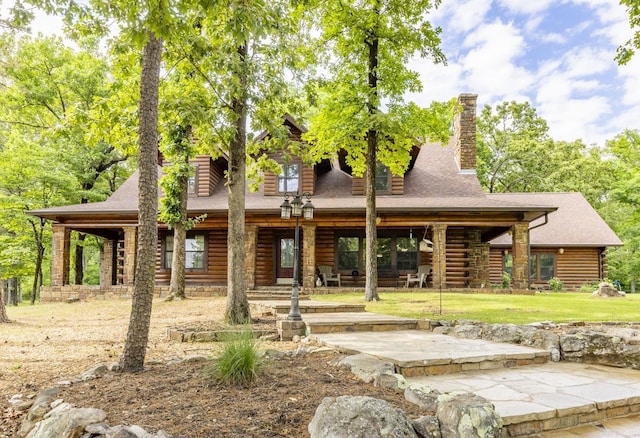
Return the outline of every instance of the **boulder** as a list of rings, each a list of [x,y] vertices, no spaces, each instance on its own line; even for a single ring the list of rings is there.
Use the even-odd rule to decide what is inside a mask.
[[[598,290],[593,293],[594,296],[607,297],[623,297],[627,295],[623,292],[618,290],[612,283],[607,282],[603,282],[599,284]]]
[[[417,405],[429,413],[434,413],[437,411],[438,397],[442,394],[437,389],[433,389],[425,385],[419,384],[412,384],[404,391],[405,399]]]
[[[34,400],[32,405],[26,415],[17,434],[17,436],[21,438],[26,437],[36,424],[37,422],[41,420],[50,409],[51,403],[55,398],[60,390],[56,387],[51,387],[39,393]]]
[[[29,438],[77,438],[81,436],[85,427],[91,424],[103,422],[106,418],[106,412],[102,410],[93,408],[73,408],[60,411],[37,423],[36,425],[27,436]]]
[[[425,438],[441,438],[441,434],[439,422],[436,416],[423,416],[413,421],[413,425],[415,430],[420,437]]]
[[[325,398],[317,409],[315,414],[308,427],[311,438],[389,438],[418,437],[410,420],[404,412],[394,407],[386,401],[364,396],[341,396],[336,398],[330,397]]]
[[[354,354],[356,355],[346,356],[338,362],[338,366],[342,368],[348,368],[354,374],[366,383],[372,383],[379,376],[383,374],[395,373],[395,365],[392,363],[383,361],[373,356],[366,354]]]
[[[456,437],[475,438],[497,438],[501,436],[503,423],[501,417],[496,411],[494,405],[484,398],[472,393],[453,392],[441,395],[438,399],[438,405],[436,416],[439,422],[442,438]]]

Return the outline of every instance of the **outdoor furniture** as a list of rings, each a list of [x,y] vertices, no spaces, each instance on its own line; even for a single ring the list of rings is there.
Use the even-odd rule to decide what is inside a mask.
[[[325,287],[328,287],[331,282],[337,283],[338,287],[341,287],[341,282],[340,273],[334,274],[332,270],[331,266],[324,265],[320,265],[318,268],[320,272],[323,283]]]
[[[406,287],[409,287],[410,285],[415,283],[421,288],[427,285],[427,278],[430,273],[432,269],[432,265],[419,265],[418,269],[416,274],[410,274],[412,273],[407,274]]]

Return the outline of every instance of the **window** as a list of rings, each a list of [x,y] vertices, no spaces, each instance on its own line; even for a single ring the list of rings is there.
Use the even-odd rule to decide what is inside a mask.
[[[338,269],[347,270],[356,270],[360,268],[360,237],[338,237]]]
[[[418,264],[418,239],[411,237],[407,237],[403,232],[394,232],[377,238],[377,266],[379,271],[391,271],[393,276],[399,271],[416,271]],[[345,236],[339,236],[336,243],[337,251],[337,269],[350,272],[354,270],[364,271],[365,265],[366,237],[359,235],[347,235]]]
[[[299,185],[299,164],[287,164],[282,166],[282,173],[278,177],[278,192],[297,192]]]
[[[199,269],[201,270],[205,268],[205,238],[204,234],[197,234],[186,237],[185,244],[186,255],[185,260],[185,265],[186,269]],[[165,237],[164,250],[164,269],[170,270],[173,256],[173,235],[168,235]]]
[[[188,177],[187,184],[188,195],[193,195],[197,194],[197,180],[198,168],[199,167],[195,166],[194,173]]]
[[[378,163],[376,169],[376,182],[375,180],[376,187],[376,191],[382,192],[386,192],[390,191],[390,171],[388,167]]]
[[[397,263],[397,270],[411,270],[413,271],[417,269],[417,258],[418,241],[416,238],[398,237],[396,241]]]
[[[554,253],[532,253],[530,259],[530,279],[536,281],[547,281],[554,277],[555,277],[555,266],[556,258]]]

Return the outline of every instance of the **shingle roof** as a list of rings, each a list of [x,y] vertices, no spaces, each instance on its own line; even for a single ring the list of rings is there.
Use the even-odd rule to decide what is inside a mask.
[[[584,246],[593,247],[620,246],[624,244],[580,193],[506,193],[502,194],[488,194],[487,197],[497,200],[527,204],[550,204],[558,206],[557,211],[548,214],[548,223],[530,231],[530,245],[535,246],[560,246],[569,247]],[[492,246],[511,246],[511,236],[505,234],[491,241]],[[540,218],[530,223],[530,228],[543,223],[545,218]]]
[[[528,212],[534,216],[556,209],[554,204],[534,198],[518,201],[507,198],[488,196],[484,193],[475,174],[459,172],[453,153],[452,141],[448,146],[430,144],[423,146],[413,168],[405,177],[405,195],[381,195],[376,198],[377,209],[382,212],[387,211],[507,211]],[[331,170],[318,176],[312,200],[317,212],[328,211],[365,211],[366,196],[352,196],[351,191],[351,176],[344,172],[336,165]],[[71,205],[31,211],[35,215],[50,218],[69,216],[99,214],[137,214],[138,180],[137,171],[105,202]],[[188,201],[188,210],[193,213],[225,213],[228,207],[226,186],[220,182],[210,197],[190,197]],[[257,192],[247,192],[245,206],[248,212],[278,213],[281,200],[281,196],[265,196],[261,190]]]

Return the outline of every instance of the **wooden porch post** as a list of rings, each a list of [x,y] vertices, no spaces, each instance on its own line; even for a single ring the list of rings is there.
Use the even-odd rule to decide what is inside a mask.
[[[315,223],[303,223],[302,227],[303,231],[303,253],[302,260],[303,258],[302,271],[302,287],[310,289],[315,287],[316,271],[316,253],[315,249],[316,245],[316,229],[317,227]]]
[[[489,242],[482,243],[481,238],[481,234],[480,230],[472,230],[470,238],[472,252],[470,260],[471,276],[469,286],[475,288],[488,287],[490,282],[489,249]]]
[[[54,224],[52,227],[53,232],[52,253],[52,263],[51,282],[52,286],[63,286],[69,284],[70,248],[70,238],[71,230],[68,228],[58,224]]]
[[[251,290],[255,289],[256,285],[256,263],[257,257],[256,253],[257,249],[257,239],[259,226],[255,225],[245,225],[245,281],[246,289]]]
[[[124,254],[123,285],[133,285],[134,283],[137,249],[137,227],[124,227]]]
[[[433,288],[446,288],[446,238],[447,224],[435,224],[433,227],[433,245],[434,243],[432,258],[433,256]]]
[[[114,253],[115,247],[113,239],[103,238],[103,249],[101,266],[100,279],[100,286],[109,286],[114,284]]]
[[[513,257],[513,272],[512,285],[514,289],[528,289],[529,285],[528,279],[529,275],[529,265],[528,254],[529,244],[528,223],[516,223],[513,227],[513,245],[512,249]]]

